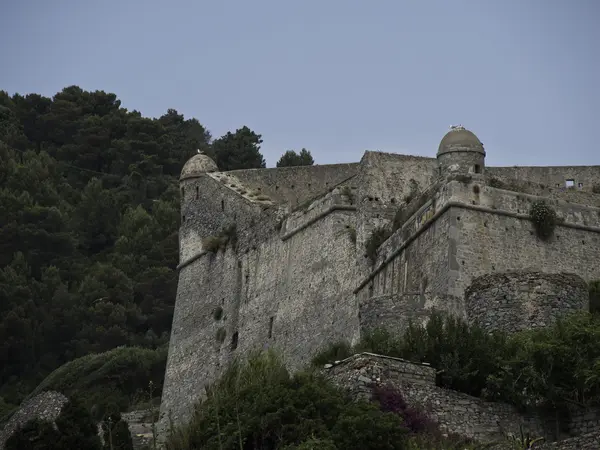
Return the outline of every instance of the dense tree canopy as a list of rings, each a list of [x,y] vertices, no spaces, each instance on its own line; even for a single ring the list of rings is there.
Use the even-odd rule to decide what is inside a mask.
[[[183,163],[200,149],[215,157],[222,169],[264,167],[264,160],[259,152],[260,136],[245,127],[212,142],[210,132],[196,119],[187,119],[172,108],[156,120],[122,107],[115,94],[100,91],[90,92],[71,85],[50,98],[35,94],[11,96],[0,90],[0,257],[0,405],[17,404],[50,372],[66,362],[93,352],[102,352],[124,344],[156,349],[168,340],[176,290],[178,254],[179,199],[177,179]]]
[[[212,151],[215,156],[217,165],[220,170],[224,171],[253,168],[262,168],[266,167],[266,163],[260,151],[260,145],[263,141],[260,135],[255,133],[246,126],[245,126],[233,133],[229,132],[221,138],[215,140],[212,144]]]
[[[314,160],[309,150],[303,149],[298,153],[292,150],[286,151],[281,157],[277,163],[277,167],[301,166],[310,165],[314,165]]]

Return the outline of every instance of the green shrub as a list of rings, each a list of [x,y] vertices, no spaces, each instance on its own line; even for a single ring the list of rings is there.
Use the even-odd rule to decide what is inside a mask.
[[[374,229],[369,237],[365,243],[365,248],[367,257],[371,260],[372,264],[374,264],[377,258],[378,248],[390,237],[391,233],[385,226],[381,226]]]
[[[478,326],[467,324],[465,321],[433,311],[426,325],[410,323],[404,333],[398,335],[381,328],[373,330],[363,335],[360,342],[352,349],[343,351],[349,354],[368,352],[407,359],[416,362],[427,362],[437,369],[437,385],[480,397],[486,388],[488,376],[498,373],[502,359],[507,356],[507,336],[500,333],[489,334]],[[337,355],[339,343],[322,352],[315,361],[320,365],[332,361]]]
[[[355,403],[345,392],[333,386],[315,373],[300,373],[290,376],[278,356],[270,351],[252,355],[246,364],[235,362],[226,372],[223,377],[207,390],[207,398],[199,403],[190,424],[173,430],[167,441],[167,450],[187,450],[191,448],[218,449],[260,448],[265,449],[308,449],[323,442],[323,448],[335,449],[361,448],[370,449],[404,449],[407,441],[406,431],[399,416],[381,411],[375,405],[362,402]]]
[[[202,245],[205,250],[212,253],[216,253],[220,250],[226,251],[227,245],[231,244],[232,248],[236,249],[237,243],[237,226],[233,224],[226,227],[224,227],[218,235],[210,236],[202,239]]]
[[[222,236],[208,236],[202,240],[202,245],[205,250],[212,253],[216,253],[220,250],[224,250],[227,244],[227,240]]]
[[[347,197],[350,203],[350,204],[354,204],[355,200],[355,197],[353,192],[350,186],[344,186],[341,191],[341,194]]]
[[[345,342],[340,342],[330,346],[313,357],[312,362],[313,366],[322,366],[328,363],[331,363],[335,361],[342,360],[350,356],[354,353],[352,348],[349,343]]]
[[[538,200],[533,203],[530,210],[530,216],[537,234],[540,239],[544,240],[548,240],[553,234],[558,221],[555,210],[548,205],[544,200]]]
[[[103,450],[133,450],[133,443],[127,422],[121,418],[120,412],[118,412],[107,415],[102,422],[102,431],[104,442]]]
[[[600,334],[600,320],[598,316],[587,312],[579,312],[558,320],[553,326],[517,333],[509,342],[509,350],[510,358],[505,358],[501,369],[489,378],[490,391],[498,393],[497,398],[514,404],[521,407],[543,406],[559,412],[561,417],[568,417],[568,407],[573,404],[592,406],[600,405]]]
[[[597,183],[592,186],[592,192],[596,194],[600,194],[600,183]]]

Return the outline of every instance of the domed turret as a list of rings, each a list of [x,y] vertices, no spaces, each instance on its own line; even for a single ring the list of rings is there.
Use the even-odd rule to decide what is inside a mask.
[[[485,151],[483,145],[474,133],[459,125],[457,126],[452,126],[449,132],[445,135],[441,141],[438,149],[437,158],[439,166],[440,175],[455,173],[483,173],[485,162]]]
[[[198,150],[198,154],[189,159],[185,164],[182,169],[180,177],[180,181],[190,178],[197,177],[205,173],[218,171],[218,168],[216,164],[210,157],[203,153]]]

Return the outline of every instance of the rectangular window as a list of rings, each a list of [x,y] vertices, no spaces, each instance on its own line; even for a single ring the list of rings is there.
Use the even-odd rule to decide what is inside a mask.
[[[583,188],[583,183],[578,183],[578,188],[581,188],[579,189]]]
[[[566,182],[566,186],[567,188],[572,187],[574,187],[574,180],[572,179],[567,179]]]
[[[231,344],[231,349],[232,351],[237,349],[239,336],[238,332],[237,331],[233,334]]]
[[[268,338],[272,338],[273,327],[274,317],[270,317],[269,327]]]

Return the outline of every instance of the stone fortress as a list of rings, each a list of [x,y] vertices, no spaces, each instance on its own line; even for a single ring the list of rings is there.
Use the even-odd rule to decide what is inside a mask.
[[[548,325],[559,316],[575,310],[588,308],[587,282],[600,277],[600,166],[544,167],[486,167],[484,146],[473,132],[457,125],[442,138],[436,158],[366,151],[359,163],[243,170],[220,172],[214,162],[204,154],[196,154],[183,167],[180,180],[181,209],[179,283],[161,405],[162,428],[168,420],[177,425],[188,420],[206,385],[215,381],[233,359],[248,354],[251,350],[271,347],[280,350],[291,371],[308,364],[315,353],[338,341],[357,342],[363,332],[378,326],[400,331],[411,320],[425,320],[432,309],[445,311],[486,327],[509,331]],[[559,220],[549,239],[538,238],[530,213],[532,205],[542,199],[554,210]]]

